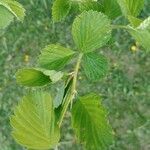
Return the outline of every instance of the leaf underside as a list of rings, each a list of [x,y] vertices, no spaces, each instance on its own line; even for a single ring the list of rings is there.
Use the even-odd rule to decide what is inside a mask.
[[[109,40],[111,36],[110,21],[105,15],[99,12],[90,10],[91,11],[85,11],[75,19],[72,28],[72,33],[74,41],[79,50],[80,51],[85,53],[86,52],[94,51],[95,50],[105,45]]]
[[[13,128],[12,134],[16,141],[20,144],[30,149],[47,149],[52,148],[58,143],[60,136],[59,129],[56,125],[55,122],[55,118],[54,111],[52,105],[52,100],[50,94],[49,94],[45,92],[36,92],[24,97],[17,107],[16,108],[12,117],[11,115],[10,121],[11,125]]]
[[[75,131],[77,137],[82,144],[84,144],[87,150],[104,150],[108,148],[108,147],[112,142],[112,130],[110,126],[106,117],[106,113],[107,114],[105,110],[100,102],[100,97],[95,94],[90,94],[80,98],[73,106],[72,115],[72,124]]]

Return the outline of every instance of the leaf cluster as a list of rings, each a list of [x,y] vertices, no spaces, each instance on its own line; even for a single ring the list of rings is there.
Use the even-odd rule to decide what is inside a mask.
[[[67,5],[64,9],[60,3],[65,1],[63,0],[55,0],[53,6],[52,11],[53,17],[52,15],[54,22],[60,21],[66,17],[71,11],[71,8],[76,8],[75,12],[80,13],[84,11],[92,10],[96,11],[101,12],[107,16],[112,22],[122,16],[123,16],[128,20],[129,24],[127,25],[118,25],[113,27],[117,29],[119,28],[124,29],[130,33],[133,37],[144,49],[149,50],[149,44],[150,34],[148,30],[149,26],[149,20],[148,18],[143,21],[140,17],[139,19],[139,15],[144,6],[144,0],[96,0],[98,1],[92,0],[82,0],[78,1],[74,0],[72,1],[68,0],[64,0],[70,5]],[[147,24],[145,29],[141,30],[142,29],[138,26],[144,26],[142,25],[146,23]],[[60,13],[61,15],[58,14]],[[146,36],[146,40],[145,38]]]
[[[18,83],[22,85],[27,87],[38,88],[36,93],[28,95],[23,98],[21,102],[15,110],[14,114],[11,118],[11,124],[13,128],[13,135],[16,140],[21,144],[28,148],[39,149],[52,148],[59,142],[60,138],[58,134],[65,114],[67,110],[70,103],[72,107],[72,126],[75,130],[78,138],[80,142],[84,142],[87,149],[94,149],[96,148],[103,149],[112,142],[112,131],[110,126],[106,118],[107,113],[103,107],[100,102],[100,97],[95,94],[90,94],[86,96],[78,98],[75,98],[76,93],[77,75],[81,65],[85,74],[89,80],[94,81],[99,80],[106,75],[107,71],[108,65],[107,59],[103,55],[96,52],[97,49],[105,46],[111,37],[110,21],[107,16],[99,12],[94,11],[90,10],[91,11],[86,11],[79,15],[74,21],[72,27],[72,35],[77,48],[76,51],[69,48],[64,47],[59,44],[51,44],[47,46],[42,50],[37,63],[37,67],[29,68],[24,68],[19,70],[16,75]],[[43,86],[47,86],[55,83],[60,81],[61,85],[59,89],[54,98],[42,89]],[[63,68],[73,59],[77,60],[77,64],[76,62],[75,68],[72,73],[63,73]],[[98,139],[97,143],[95,140],[89,142],[88,140],[91,135],[94,139],[97,138],[96,132],[99,132]],[[51,130],[39,125],[42,125],[42,121],[45,122],[45,126],[54,126],[55,128]],[[86,133],[84,138],[80,138],[80,130],[84,130],[85,127]],[[83,116],[88,119],[83,123],[85,124],[80,124],[80,118],[82,121]],[[36,125],[38,128],[40,134],[36,133]],[[78,101],[74,104],[72,104],[74,98]],[[31,112],[26,113],[28,106]],[[32,141],[28,137],[31,133],[33,135],[29,136],[34,140]],[[25,120],[18,120],[19,116]],[[30,113],[31,119],[26,116]],[[97,118],[92,115],[97,115],[101,118]],[[51,110],[55,111],[55,116],[53,112],[48,112]],[[77,110],[81,104],[80,111]],[[82,112],[83,110],[83,115],[78,115]],[[44,135],[43,130],[45,130],[46,135]],[[75,127],[78,123],[79,128]],[[92,129],[93,130],[90,134],[89,131]],[[41,110],[37,109],[41,106]],[[55,121],[51,119],[55,117]],[[33,117],[36,115],[37,119]],[[36,139],[37,143],[33,141]],[[90,124],[92,126],[86,126]],[[39,145],[39,141],[42,140]],[[96,119],[95,121],[92,119]],[[99,124],[103,124],[102,126]],[[89,145],[93,145],[92,147]],[[31,124],[32,126],[28,125]]]
[[[77,10],[81,12],[74,20],[71,33],[72,33],[73,40],[76,46],[75,49],[69,47],[65,47],[59,44],[51,44],[45,47],[41,52],[38,58],[37,66],[30,68],[24,68],[19,70],[16,74],[17,82],[22,85],[36,90],[36,92],[32,92],[24,97],[15,109],[14,114],[10,119],[13,129],[12,133],[17,142],[29,149],[46,149],[53,148],[60,142],[60,131],[64,117],[69,107],[71,108],[71,114],[72,126],[79,142],[85,146],[87,150],[102,150],[107,149],[113,140],[112,130],[107,118],[107,112],[101,103],[101,99],[98,95],[94,93],[79,97],[77,91],[78,74],[81,69],[89,81],[94,82],[99,80],[106,76],[108,69],[108,62],[106,57],[98,52],[101,48],[107,45],[107,44],[111,38],[111,33],[113,29],[123,28],[129,32],[145,49],[149,49],[150,29],[150,19],[148,18],[143,21],[138,18],[137,17],[142,9],[144,4],[144,0],[108,0],[106,3],[106,0],[97,1],[91,0],[72,1],[68,0],[55,0],[52,10],[53,18],[54,21],[59,21],[67,15],[74,6],[77,6]],[[113,19],[121,15],[124,15],[129,22],[127,26],[113,24]],[[45,89],[45,87],[54,85],[56,83],[60,83],[59,88],[54,97],[52,92]],[[65,66],[69,64],[72,65],[71,62],[75,62],[73,69],[68,72],[64,72]]]

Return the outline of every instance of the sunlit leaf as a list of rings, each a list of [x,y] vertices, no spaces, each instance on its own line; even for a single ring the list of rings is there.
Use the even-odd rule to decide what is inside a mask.
[[[108,68],[108,63],[106,58],[102,55],[98,54],[94,52],[90,52],[92,53],[87,53],[83,56],[82,65],[84,71],[88,79],[94,81],[98,80],[105,76],[107,72]]]
[[[89,52],[97,49],[105,45],[109,40],[111,36],[110,21],[105,15],[99,12],[90,10],[91,11],[86,11],[84,12],[75,19],[73,24],[72,31],[73,38],[76,45],[79,50],[80,51],[86,53],[84,52]]]
[[[52,104],[52,100],[50,94],[45,92],[36,92],[29,95],[25,96],[16,108],[15,108],[13,117],[11,115],[10,121],[11,125],[13,128],[12,134],[15,140],[20,144],[24,146],[29,149],[37,149],[41,150],[53,148],[56,144],[57,145],[60,138],[60,132],[58,126],[56,125],[55,116]]]
[[[107,113],[103,106],[102,105],[100,99],[100,97],[95,94],[91,94],[84,96],[77,100],[75,104],[73,105],[72,116],[72,124],[76,134],[77,138],[82,144],[84,144],[87,150],[105,150],[107,147],[107,150],[109,146],[112,142],[112,130],[108,122],[107,117]]]
[[[42,51],[40,56],[39,57],[39,62],[40,66],[46,69],[54,70],[58,70],[64,67],[68,61],[72,58],[75,52],[71,50],[68,48],[63,47],[59,45],[56,45],[53,44],[49,45],[45,48]]]

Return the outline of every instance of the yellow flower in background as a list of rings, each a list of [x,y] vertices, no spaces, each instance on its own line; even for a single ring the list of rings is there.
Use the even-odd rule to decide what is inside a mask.
[[[29,61],[29,55],[26,54],[24,57],[24,60],[27,64]]]
[[[137,52],[139,49],[139,43],[138,42],[134,42],[136,43],[130,47],[132,48],[130,50],[133,52]]]
[[[138,47],[134,45],[132,46],[131,47],[131,51],[135,52],[138,51]]]

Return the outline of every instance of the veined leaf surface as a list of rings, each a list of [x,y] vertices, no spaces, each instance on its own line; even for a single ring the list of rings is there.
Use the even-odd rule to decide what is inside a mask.
[[[105,10],[103,10],[105,14],[111,18],[112,19],[114,19],[122,14],[119,6],[117,2],[117,0],[102,0],[102,2],[101,2],[103,6],[103,9]]]
[[[78,2],[80,12],[81,11],[82,12],[86,10],[87,11],[92,10],[96,11],[100,11],[101,10],[101,6],[100,3],[96,2],[98,1],[88,0],[90,1],[84,1]]]
[[[68,61],[72,58],[75,52],[71,50],[68,48],[63,47],[63,46],[51,44],[52,45],[49,45],[45,48],[42,50],[40,57],[39,55],[39,62],[40,66],[46,69],[54,70],[58,70],[65,66]]]
[[[54,83],[58,81],[62,78],[64,74],[61,71],[49,70],[38,68],[23,68],[25,69],[21,69],[17,72],[16,76],[17,78],[17,82],[22,85],[30,87],[41,86],[51,83],[51,82]]]
[[[15,109],[14,114],[10,119],[11,126],[13,127],[12,135],[18,143],[24,146],[29,149],[40,149],[38,150],[44,149],[48,149],[52,148],[58,143],[60,136],[59,129],[55,121],[55,116],[53,108],[52,101],[50,94],[45,92],[36,92],[24,97],[17,107]]]
[[[50,77],[46,75],[42,72],[39,70],[32,68],[25,68],[23,69],[18,70],[18,72],[16,74],[16,78],[18,83],[22,85],[30,87],[41,86],[45,85],[53,81],[50,80]]]
[[[100,79],[106,75],[108,68],[108,64],[107,59],[103,55],[95,53],[96,52],[90,52],[92,53],[88,53],[84,54],[82,62],[82,66],[85,73],[85,74],[89,80],[95,81]]]
[[[120,6],[123,13],[127,18],[129,14],[131,16],[137,17],[144,6],[144,0],[117,0]]]
[[[80,14],[74,21],[72,28],[72,33],[74,41],[80,51],[85,53],[88,52],[93,51],[105,45],[109,40],[111,36],[110,21],[105,15],[99,12],[90,10],[91,11],[86,11]]]
[[[71,7],[71,1],[69,0],[55,0],[53,4],[52,11],[53,20],[56,21],[60,21],[62,19],[68,14]]]
[[[90,94],[82,97],[78,100],[76,102],[73,106],[72,115],[72,123],[73,127],[75,130],[76,135],[80,142],[84,144],[87,150],[106,150],[111,143],[112,143],[112,130],[110,126],[106,117],[106,111],[102,105],[100,101],[100,97],[95,94]]]

